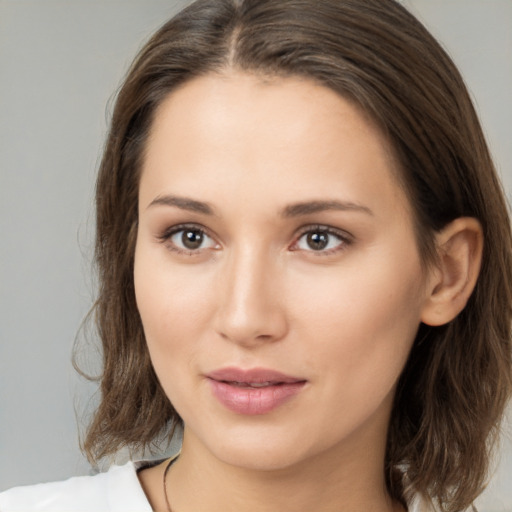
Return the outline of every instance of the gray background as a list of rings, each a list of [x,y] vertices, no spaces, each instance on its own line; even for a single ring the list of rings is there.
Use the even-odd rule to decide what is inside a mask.
[[[94,178],[106,129],[109,102],[135,52],[149,35],[185,2],[153,0],[94,1],[90,0],[0,0],[0,443],[0,491],[11,486],[65,478],[74,474],[86,474],[91,470],[79,452],[75,411],[86,408],[96,387],[76,377],[70,363],[71,348],[82,320],[92,302],[94,285],[91,270],[93,223],[92,199]],[[512,32],[512,0],[404,0],[405,4],[413,10],[442,42],[461,69],[472,92],[509,197],[512,190]],[[499,470],[480,503],[483,512],[512,511],[512,447],[510,421]]]

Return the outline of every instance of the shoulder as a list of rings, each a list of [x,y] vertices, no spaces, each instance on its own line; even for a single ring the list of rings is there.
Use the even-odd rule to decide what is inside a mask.
[[[34,512],[38,511],[57,512],[90,512],[94,510],[107,512],[151,512],[151,508],[139,482],[136,472],[138,465],[130,462],[122,466],[112,466],[109,471],[92,476],[73,477],[68,480],[13,488],[0,494],[0,511],[5,512]]]

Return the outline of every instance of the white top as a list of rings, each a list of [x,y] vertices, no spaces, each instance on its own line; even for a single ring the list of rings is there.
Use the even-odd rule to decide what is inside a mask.
[[[13,488],[4,492],[0,493],[0,512],[34,512],[38,511],[53,512],[153,512],[137,476],[137,470],[147,465],[147,462],[129,462],[122,466],[112,466],[109,471],[92,476],[73,477],[68,480]],[[429,512],[430,509],[416,496],[409,504],[408,512]]]
[[[18,487],[0,493],[0,512],[34,512],[38,511],[55,512],[153,512],[137,476],[137,469],[146,464],[129,462],[122,466],[112,466],[108,472],[97,474],[93,476],[81,476],[62,481]]]

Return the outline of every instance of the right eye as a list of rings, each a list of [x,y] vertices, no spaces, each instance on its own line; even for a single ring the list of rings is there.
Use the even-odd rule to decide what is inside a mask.
[[[168,245],[170,249],[179,253],[194,254],[206,249],[214,249],[218,247],[218,244],[202,229],[196,226],[177,226],[167,231],[161,238],[162,242],[164,242]]]

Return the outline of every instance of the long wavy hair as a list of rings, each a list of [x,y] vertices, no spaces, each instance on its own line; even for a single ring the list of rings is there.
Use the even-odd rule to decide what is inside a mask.
[[[478,219],[483,227],[485,243],[480,278],[466,307],[455,320],[442,327],[421,326],[398,385],[389,428],[385,465],[388,490],[393,498],[404,501],[403,471],[410,486],[447,512],[461,511],[471,505],[485,485],[491,452],[512,386],[511,310],[512,300],[511,233],[506,203],[475,111],[461,76],[445,52],[419,21],[395,0],[197,0],[164,25],[139,52],[118,94],[99,172],[96,191],[97,225],[95,255],[99,277],[99,295],[93,311],[103,349],[103,368],[100,380],[101,399],[82,446],[91,461],[96,461],[123,448],[142,449],[182,420],[163,392],[151,364],[135,299],[133,270],[141,164],[151,123],[161,102],[179,86],[199,75],[236,70],[260,75],[306,77],[355,102],[383,131],[400,164],[400,178],[413,208],[418,246],[425,265],[435,263],[434,235],[453,219],[466,215]]]

